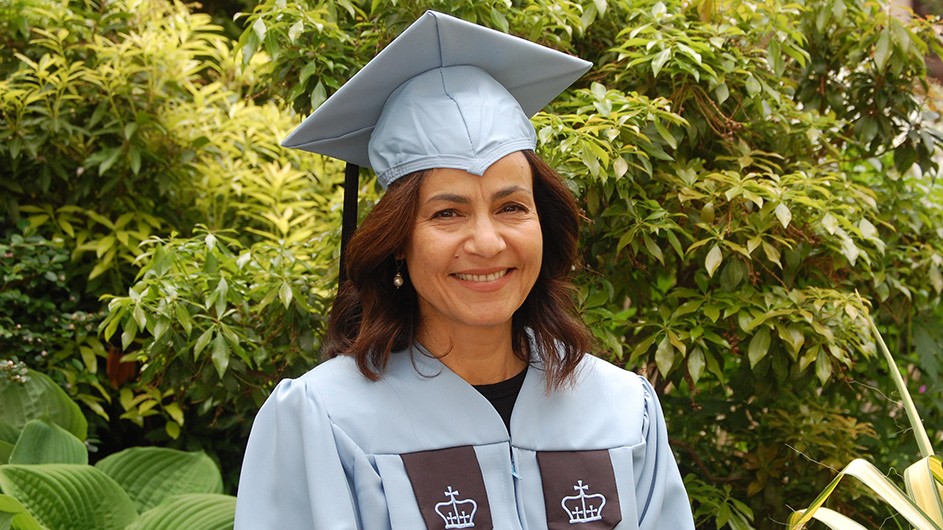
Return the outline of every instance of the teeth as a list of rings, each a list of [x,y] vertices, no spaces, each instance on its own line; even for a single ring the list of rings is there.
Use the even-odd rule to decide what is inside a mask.
[[[501,271],[485,275],[480,275],[464,274],[456,273],[456,277],[460,279],[465,281],[480,282],[487,282],[494,281],[502,277],[507,274],[507,270]]]

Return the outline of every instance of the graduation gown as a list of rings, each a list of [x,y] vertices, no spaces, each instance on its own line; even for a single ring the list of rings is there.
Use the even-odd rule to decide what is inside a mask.
[[[360,530],[474,529],[515,530],[561,529],[684,530],[695,529],[689,502],[668,443],[665,421],[654,391],[645,379],[587,354],[576,372],[575,384],[547,394],[542,369],[533,363],[527,373],[511,416],[510,433],[494,408],[478,391],[437,360],[415,349],[393,354],[387,371],[374,383],[361,375],[351,357],[339,357],[322,363],[298,379],[281,381],[258,413],[248,443],[239,484],[235,530],[293,529]]]

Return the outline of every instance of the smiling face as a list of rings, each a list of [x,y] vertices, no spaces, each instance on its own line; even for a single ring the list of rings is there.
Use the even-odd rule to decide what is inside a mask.
[[[420,186],[418,211],[413,232],[404,252],[410,280],[418,296],[421,322],[418,336],[431,329],[446,331],[455,336],[463,332],[491,328],[510,329],[512,315],[523,303],[534,285],[541,267],[543,241],[534,198],[531,169],[523,153],[515,152],[497,161],[480,176],[456,169],[435,169],[426,174]]]

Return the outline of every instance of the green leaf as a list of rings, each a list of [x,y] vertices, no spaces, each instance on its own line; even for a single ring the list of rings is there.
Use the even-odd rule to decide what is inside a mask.
[[[319,81],[311,92],[310,100],[311,108],[316,110],[327,98],[327,93],[326,88],[323,83]]]
[[[132,315],[139,329],[145,329],[147,326],[147,314],[144,309],[140,304],[136,304],[132,311]]]
[[[688,357],[688,371],[694,383],[697,383],[703,373],[703,370],[706,364],[705,357],[700,348],[695,348]]]
[[[712,322],[716,322],[720,316],[721,308],[718,306],[709,304],[703,307],[703,311],[704,315],[708,317]]]
[[[671,55],[671,51],[670,48],[665,48],[660,52],[656,55],[652,61],[652,67],[653,75],[657,77],[665,63],[667,62]]]
[[[175,313],[177,321],[183,328],[188,337],[191,332],[194,324],[193,320],[185,304],[178,302],[175,306]]]
[[[608,7],[608,0],[593,0],[595,6],[597,10],[600,15],[604,15]]]
[[[67,529],[124,530],[138,515],[131,501],[118,484],[103,472],[91,466],[72,464],[36,464],[32,465],[0,465],[0,487],[5,493],[14,497],[44,526],[53,529]]]
[[[753,75],[748,75],[744,83],[744,86],[749,96],[753,97],[760,93],[762,87]]]
[[[169,422],[165,422],[165,431],[170,438],[174,440],[178,439],[182,431],[179,424],[172,421],[167,421]]]
[[[108,475],[127,492],[137,509],[142,512],[160,504],[174,496],[189,493],[222,493],[222,479],[216,464],[203,452],[186,452],[173,449],[156,447],[133,447],[114,454],[99,461],[95,467]]]
[[[776,247],[765,241],[763,241],[762,244],[763,249],[766,256],[770,261],[777,264],[782,269],[782,265],[780,260],[781,256],[780,251]]]
[[[188,494],[176,496],[157,506],[143,513],[139,519],[129,526],[127,530],[175,530],[183,528],[190,530],[227,530],[232,528],[234,523],[235,497],[218,494]]]
[[[495,7],[492,7],[491,12],[491,19],[496,28],[501,30],[502,32],[507,33],[510,31],[509,24],[507,17],[499,10]]]
[[[866,218],[862,218],[857,225],[862,236],[868,239],[874,239],[878,238],[878,232],[876,227]]]
[[[131,146],[129,150],[130,163],[130,167],[133,174],[137,175],[140,173],[141,163],[141,150],[136,146]]]
[[[287,282],[282,282],[279,289],[279,297],[281,302],[285,309],[289,309],[292,299],[293,295],[290,284]]]
[[[768,353],[771,340],[769,329],[765,327],[756,332],[751,339],[748,348],[748,356],[750,363],[750,367],[754,368],[758,362],[764,358]]]
[[[631,359],[637,359],[646,354],[653,343],[655,339],[655,335],[649,335],[642,340],[634,347],[631,355]]]
[[[831,363],[827,355],[824,350],[820,350],[816,358],[815,365],[815,371],[820,383],[825,384],[831,376],[832,370]]]
[[[659,20],[667,14],[667,6],[663,2],[659,1],[652,7],[651,14],[653,19]]]
[[[11,455],[15,446],[13,443],[8,442],[4,441],[0,441],[0,465],[8,463]]]
[[[58,425],[41,420],[32,420],[25,425],[9,459],[9,464],[51,464],[55,463],[70,464],[88,464],[88,452],[82,441]]]
[[[79,407],[51,378],[40,372],[29,370],[27,382],[23,384],[13,382],[8,378],[0,378],[0,421],[9,425],[15,429],[22,429],[31,419],[46,419],[64,428],[82,441],[87,437],[87,422]]]
[[[217,317],[221,317],[225,311],[229,289],[228,283],[225,278],[221,276],[213,295],[215,296],[215,308]]]
[[[293,45],[299,36],[303,32],[304,26],[303,22],[300,19],[289,28],[288,34],[289,40]],[[301,82],[304,82],[305,78],[301,78]],[[309,65],[317,63],[311,62]]]
[[[177,423],[181,425],[184,424],[184,420],[185,420],[183,412],[178,403],[174,402],[163,407],[164,411],[171,416],[172,419]]]
[[[860,250],[851,238],[845,235],[842,239],[841,253],[846,257],[851,265],[854,266],[858,257],[860,256]]]
[[[778,218],[784,229],[787,228],[792,218],[792,214],[789,208],[783,202],[777,205],[774,211],[777,218]]]
[[[647,234],[643,234],[643,241],[650,255],[656,259],[661,263],[664,264],[664,259],[663,254],[660,248],[651,237]]]
[[[781,77],[785,70],[785,64],[781,48],[781,44],[779,40],[774,38],[769,41],[767,52],[767,56],[771,69],[776,76]]]
[[[825,229],[829,234],[834,235],[836,231],[839,227],[837,219],[829,213],[826,213],[822,219],[822,224]]]
[[[104,149],[101,156],[105,159],[99,164],[98,171],[99,175],[104,175],[114,164],[118,159],[121,154],[121,149],[116,147],[114,148]]]
[[[264,41],[267,32],[267,28],[265,22],[260,16],[252,25],[252,29],[257,37],[259,41]]]
[[[213,342],[213,350],[211,356],[212,361],[220,378],[223,377],[228,368],[229,362],[229,356],[230,352],[228,344],[225,337],[222,333],[218,333]]]
[[[212,338],[214,329],[212,327],[205,330],[197,340],[194,345],[194,359],[198,358],[203,350],[209,343]]]
[[[667,333],[666,336],[660,341],[656,350],[655,357],[656,364],[660,373],[667,376],[674,364],[675,358],[675,350],[670,342]]]
[[[874,50],[874,58],[875,64],[879,72],[883,72],[886,68],[887,62],[890,55],[890,33],[886,30],[882,31]]]
[[[723,255],[719,245],[715,244],[708,253],[705,259],[705,267],[710,277],[712,277],[714,273],[720,265],[722,263]]]
[[[715,95],[718,104],[723,104],[729,97],[729,89],[726,83],[720,83],[714,90]]]
[[[677,149],[677,141],[668,129],[663,126],[659,121],[655,121],[654,124],[656,130],[659,134],[672,149]]]
[[[18,500],[8,495],[0,494],[0,529],[5,530],[46,530],[27,510]]]

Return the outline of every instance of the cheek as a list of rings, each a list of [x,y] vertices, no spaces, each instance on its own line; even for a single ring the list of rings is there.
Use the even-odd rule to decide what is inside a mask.
[[[414,283],[422,284],[437,272],[441,272],[448,263],[449,259],[452,255],[449,251],[448,243],[440,237],[435,237],[427,230],[415,229],[406,247],[404,254],[410,276],[414,279]]]

